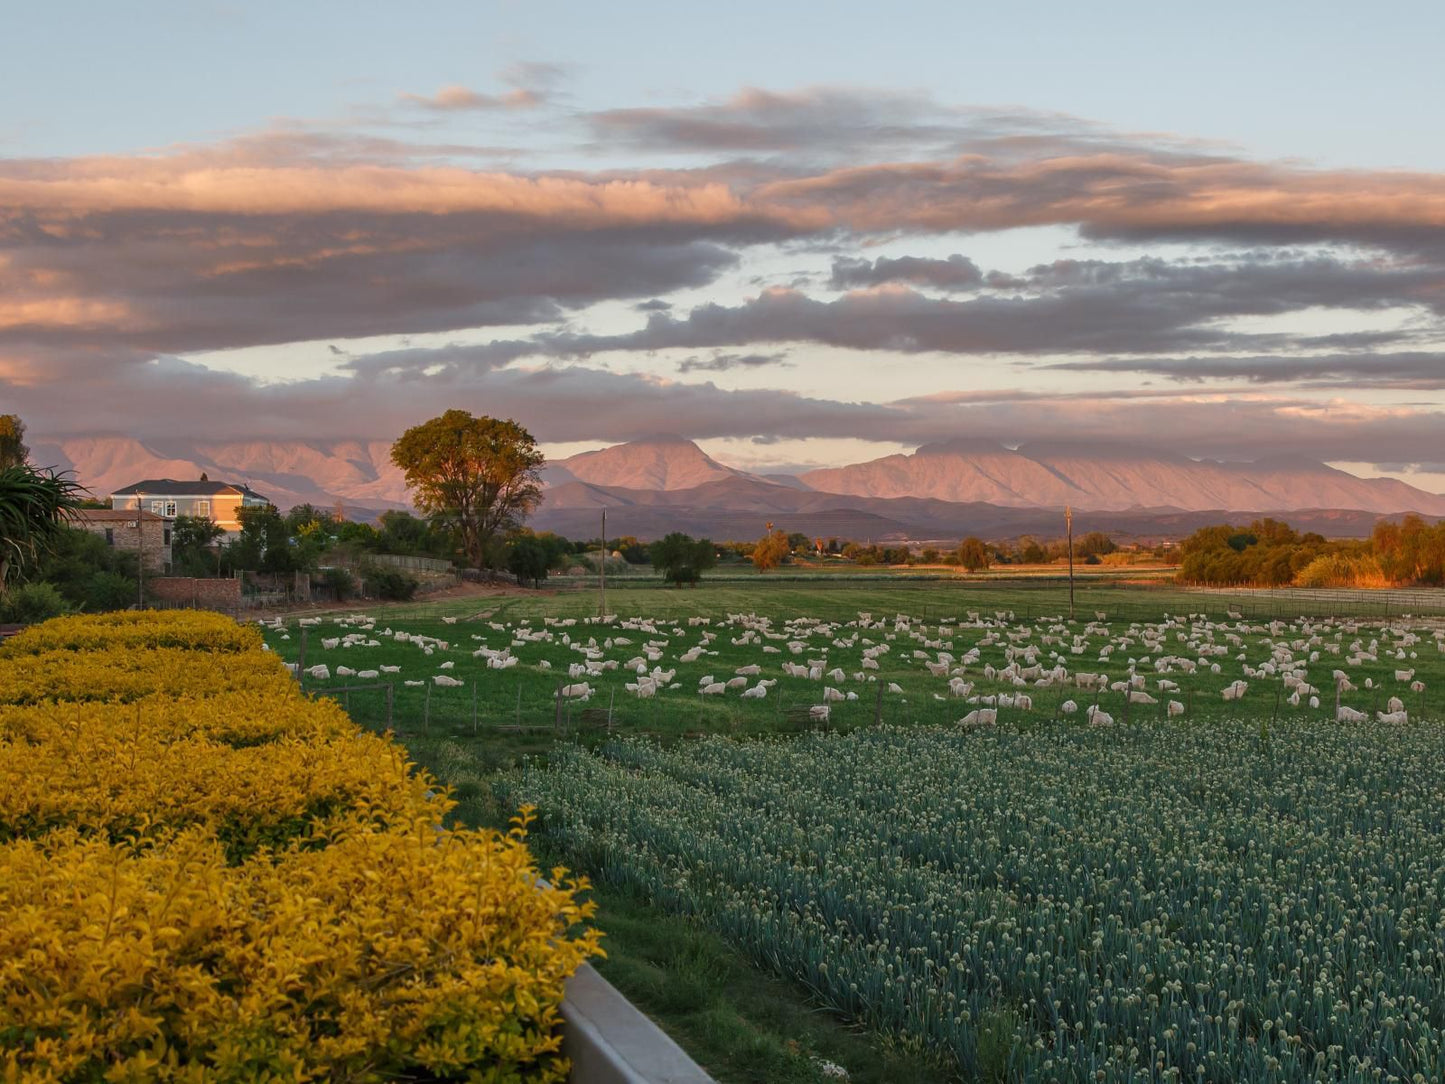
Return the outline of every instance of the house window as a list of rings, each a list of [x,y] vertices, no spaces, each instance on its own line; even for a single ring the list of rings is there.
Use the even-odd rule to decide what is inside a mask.
[[[210,504],[210,500],[199,500],[195,502],[195,511],[197,516],[209,516],[211,512]]]
[[[161,501],[151,501],[151,511],[156,514],[164,514],[165,502]]]
[[[113,547],[115,543],[114,532],[114,528],[105,528],[105,538],[107,545]]]
[[[177,505],[175,501],[166,501],[164,504],[164,510],[162,514],[168,517],[175,517],[177,513]]]
[[[166,547],[171,545],[171,537],[172,533],[170,528],[165,528],[163,531],[163,543]]]

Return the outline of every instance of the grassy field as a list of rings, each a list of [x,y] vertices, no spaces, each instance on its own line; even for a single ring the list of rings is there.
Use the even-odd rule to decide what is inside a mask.
[[[1135,745],[1143,733],[1155,759],[1193,734],[1232,750],[1242,743],[1299,761],[1311,735],[1330,733],[1335,710],[1333,670],[1343,669],[1354,684],[1341,701],[1371,716],[1398,696],[1411,714],[1410,734],[1444,710],[1445,668],[1434,634],[1442,601],[1430,592],[1197,592],[1087,579],[1076,592],[1076,620],[1069,623],[1066,583],[855,578],[802,582],[761,577],[680,591],[632,581],[608,588],[609,619],[599,622],[594,592],[563,591],[451,600],[327,618],[305,628],[306,665],[326,664],[328,678],[307,680],[307,688],[339,696],[359,722],[386,725],[385,693],[356,685],[392,684],[391,722],[418,760],[456,788],[464,819],[497,824],[528,793],[540,799],[544,815],[567,804],[556,787],[616,763],[619,738],[655,742],[680,760],[641,771],[656,784],[687,772],[710,738],[767,739],[723,746],[768,750],[865,740],[869,734],[918,734],[918,742],[1019,741],[1070,750],[1071,763],[1097,770],[1101,749]],[[660,890],[644,862],[615,861],[564,830],[537,843],[596,875],[612,954],[603,971],[672,1031],[722,1081],[824,1080],[823,1060],[839,1062],[858,1080],[1004,1079],[1024,1057],[1019,1046],[1044,1038],[1043,1023],[1005,997],[948,1040],[838,996],[795,959],[761,950],[758,938]],[[1032,704],[997,706],[997,726],[971,732],[958,721],[1000,695],[1030,697]],[[294,620],[267,632],[268,643],[290,661],[299,657],[303,630]],[[749,690],[770,679],[759,699],[743,699],[741,687],[701,696],[702,678],[736,679]],[[655,827],[648,805],[619,787],[616,809]],[[634,696],[638,664],[650,675],[665,671],[653,697]],[[1102,730],[1083,723],[1091,704],[1112,716],[1116,726]],[[751,805],[742,804],[738,830],[766,839],[771,821],[744,828]],[[1285,675],[1319,689],[1292,704]],[[1029,774],[1011,773],[1014,801],[1027,800]],[[623,833],[614,842],[618,855],[648,850]],[[1080,673],[1102,676],[1113,688],[1079,689]],[[1130,679],[1156,702],[1130,703],[1125,690]],[[1236,680],[1248,683],[1242,699],[1225,701],[1221,691]],[[818,676],[788,677],[783,664],[819,667]],[[1140,793],[1181,782],[1158,771]],[[833,690],[826,725],[809,716]],[[559,686],[585,684],[589,697],[558,696]],[[829,753],[808,771],[821,778],[837,755]],[[805,846],[790,860],[822,861]],[[1183,718],[1166,719],[1170,699],[1184,710]],[[518,784],[530,756],[530,792]],[[859,1034],[843,1018],[874,1025]],[[341,666],[377,677],[337,675]],[[1113,1033],[1089,1028],[1091,1043]],[[1134,766],[1142,779],[1153,761]],[[1039,686],[1036,671],[1056,676]]]

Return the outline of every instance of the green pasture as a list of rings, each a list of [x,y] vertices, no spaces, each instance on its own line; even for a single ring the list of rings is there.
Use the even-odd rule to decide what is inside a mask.
[[[913,652],[964,654],[976,646],[981,656],[964,674],[976,695],[1026,691],[1034,700],[1031,710],[1001,709],[999,720],[1029,725],[1061,718],[1064,700],[1096,705],[1122,723],[1162,718],[1166,698],[1178,699],[1193,719],[1308,713],[1283,702],[1288,692],[1276,681],[1249,680],[1243,669],[1269,659],[1267,623],[1282,620],[1282,637],[1299,636],[1298,614],[1345,612],[1362,632],[1329,631],[1339,642],[1370,638],[1373,623],[1426,630],[1413,659],[1386,658],[1349,669],[1360,688],[1342,701],[1361,710],[1381,710],[1390,695],[1399,695],[1415,714],[1432,715],[1443,660],[1430,635],[1430,610],[1445,610],[1445,598],[1426,592],[1282,592],[1243,595],[1091,584],[1076,590],[1075,622],[1068,622],[1068,588],[982,581],[915,583],[839,581],[823,585],[774,581],[680,589],[630,585],[608,591],[608,622],[597,622],[598,595],[591,591],[544,592],[381,608],[358,622],[337,614],[305,629],[306,665],[325,663],[333,670],[330,680],[305,679],[308,690],[337,695],[364,725],[385,726],[388,700],[382,689],[355,686],[391,683],[391,725],[399,734],[488,740],[494,752],[542,750],[556,739],[607,732],[673,739],[712,733],[746,736],[798,730],[800,710],[819,703],[823,684],[858,697],[831,705],[829,727],[844,731],[881,722],[899,725],[950,724],[974,706],[948,694],[947,681],[932,677]],[[1159,705],[1126,705],[1123,693],[1057,687],[1020,689],[984,678],[984,666],[1004,667],[1009,640],[983,644],[991,630],[962,627],[971,614],[1031,635],[1013,646],[1088,630],[1084,654],[1063,651],[1067,669],[1124,678],[1134,657]],[[1201,614],[1228,625],[1244,644],[1213,661],[1222,672],[1168,673],[1180,691],[1162,694],[1136,642],[1099,659],[1100,648],[1165,615]],[[607,659],[622,663],[641,655],[645,641],[665,642],[655,666],[676,671],[677,687],[640,700],[623,687],[637,676],[618,668],[597,677],[568,677],[568,665],[586,660],[562,639],[595,643]],[[791,619],[815,619],[836,625],[831,634],[812,636],[801,654],[763,652],[765,640],[735,643],[747,631],[727,615],[756,615],[782,633]],[[778,682],[762,700],[698,695],[699,680],[707,675],[724,682],[751,664]],[[839,683],[783,677],[781,663],[826,659],[826,670],[843,669],[848,679]],[[295,619],[266,639],[288,662],[300,659],[303,631]],[[1342,660],[1323,654],[1330,667],[1310,671],[1325,715],[1335,710],[1330,673]],[[358,632],[374,618],[373,647],[322,648],[323,640]],[[430,655],[380,634],[389,629],[446,641]],[[510,650],[519,662],[506,670],[490,669],[472,653],[481,648]],[[360,671],[396,665],[401,671],[367,681],[335,675],[338,664]],[[585,702],[557,697],[557,686],[586,681],[595,691]],[[1243,700],[1226,705],[1219,692],[1236,678],[1251,681]],[[1424,694],[1398,689],[1393,672],[1415,668]],[[891,648],[859,682],[865,649],[885,643]],[[512,645],[517,630],[550,632],[551,642]],[[696,662],[680,662],[677,656],[701,643],[704,632],[716,635]],[[862,612],[889,623],[885,630],[852,629]],[[656,621],[651,633],[622,627],[637,617]],[[440,673],[463,683],[460,687],[437,686],[432,679]],[[546,625],[548,619],[576,621],[566,628]]]

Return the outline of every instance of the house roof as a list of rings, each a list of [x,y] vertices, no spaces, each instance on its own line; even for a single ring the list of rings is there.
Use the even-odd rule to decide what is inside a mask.
[[[114,491],[113,496],[204,497],[223,495],[236,495],[263,502],[267,499],[243,484],[193,480],[147,479]]]
[[[134,509],[78,509],[75,518],[76,522],[103,523],[129,521],[133,522],[136,518],[136,513]],[[148,511],[142,511],[142,520],[149,521],[168,522],[167,517]]]

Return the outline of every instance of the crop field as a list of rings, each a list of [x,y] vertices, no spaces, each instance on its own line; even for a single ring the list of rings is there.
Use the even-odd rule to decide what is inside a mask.
[[[599,877],[646,891],[663,908],[693,916],[746,948],[758,962],[797,978],[842,1014],[949,1051],[965,1080],[1416,1081],[1441,1079],[1445,1016],[1445,739],[1437,727],[1388,728],[1302,719],[1285,722],[1262,740],[1257,725],[1240,723],[1032,731],[883,728],[779,742],[708,740],[663,750],[654,743],[617,742],[593,754],[573,747],[528,771],[517,792],[546,810],[546,830]]]
[[[804,985],[819,1004],[939,1060],[943,1076],[967,1080],[1437,1081],[1445,1076],[1445,707],[1445,629],[1428,594],[1346,602],[1377,607],[1367,619],[1328,596],[1250,597],[1114,587],[1081,591],[1075,622],[1055,592],[913,584],[768,585],[680,591],[639,587],[609,592],[609,616],[597,619],[594,594],[513,595],[306,619],[307,688],[337,695],[360,721],[383,726],[381,692],[342,689],[390,683],[393,724],[462,798],[487,790],[500,811],[530,801],[540,807],[539,843],[598,881],[719,934],[762,967]],[[264,629],[271,649],[297,663],[304,629],[293,621]]]

